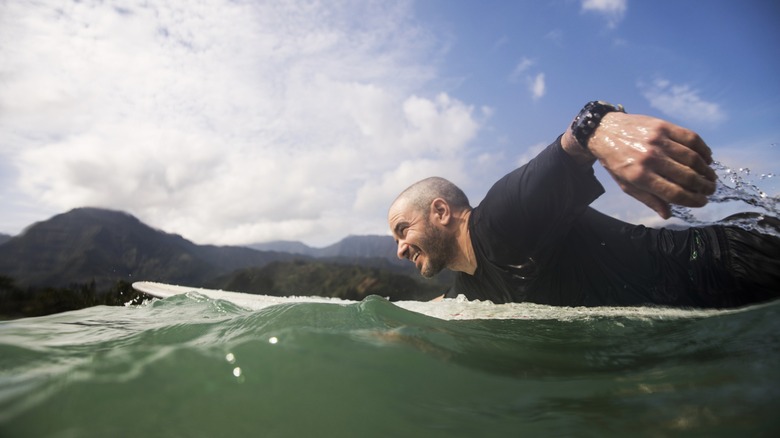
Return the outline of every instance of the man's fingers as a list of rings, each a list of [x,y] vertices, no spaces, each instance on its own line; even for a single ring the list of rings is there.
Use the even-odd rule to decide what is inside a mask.
[[[717,180],[717,175],[702,155],[684,145],[670,139],[663,143],[662,147],[666,153],[671,159],[684,166],[690,169],[697,174],[714,183]],[[712,184],[712,188],[714,191],[714,184]]]
[[[692,131],[678,126],[674,126],[668,129],[669,138],[683,146],[697,153],[704,161],[708,165],[713,162],[712,155],[712,151],[709,147],[699,135]]]
[[[624,192],[641,201],[666,218],[669,213],[669,204],[676,204],[688,207],[702,207],[708,203],[707,196],[714,191],[714,183],[697,174],[690,169],[664,156],[655,158],[652,162],[644,161],[638,172],[618,174],[610,171],[613,177],[619,184]]]
[[[664,202],[690,207],[700,207],[706,205],[708,194],[713,193],[707,188],[713,183],[700,176],[682,170],[678,164],[668,160],[660,160],[660,164],[656,165],[654,172],[643,172],[640,178],[636,179],[632,184],[638,191],[650,193]]]
[[[711,195],[716,190],[716,181],[710,179],[705,175],[696,171],[687,165],[675,160],[669,156],[664,156],[655,158],[656,162],[652,164],[653,173],[648,173],[651,178],[655,174],[677,187],[667,187],[660,183],[656,188],[660,190],[666,189],[670,191],[670,196],[660,196],[670,202],[678,203],[672,196],[676,197],[678,192],[689,194],[693,196],[700,195]]]

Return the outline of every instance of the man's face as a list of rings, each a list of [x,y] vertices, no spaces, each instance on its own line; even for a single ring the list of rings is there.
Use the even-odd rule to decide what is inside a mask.
[[[439,226],[431,222],[427,216],[421,212],[416,212],[401,205],[390,210],[389,221],[391,229],[398,245],[397,254],[399,258],[406,258],[413,262],[424,277],[431,278],[448,266],[455,254],[455,242],[443,226]]]

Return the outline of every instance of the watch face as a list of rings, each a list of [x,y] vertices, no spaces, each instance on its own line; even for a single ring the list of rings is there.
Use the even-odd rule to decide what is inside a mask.
[[[613,112],[624,112],[623,105],[613,105],[603,101],[592,101],[585,105],[573,122],[571,128],[574,136],[583,148],[587,149],[587,143],[594,130],[597,128],[602,117],[608,113]]]

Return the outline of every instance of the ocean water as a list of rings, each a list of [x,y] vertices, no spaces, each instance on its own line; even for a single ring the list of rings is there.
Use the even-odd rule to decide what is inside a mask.
[[[251,310],[193,293],[126,307],[96,307],[49,316],[0,322],[0,437],[104,437],[113,436],[184,437],[252,436],[257,437],[327,437],[653,436],[780,436],[780,301],[733,311],[690,312],[652,309],[546,309],[542,306],[517,304],[514,319],[440,319],[408,310],[374,296],[355,304],[292,303]],[[446,307],[458,303],[424,303]]]

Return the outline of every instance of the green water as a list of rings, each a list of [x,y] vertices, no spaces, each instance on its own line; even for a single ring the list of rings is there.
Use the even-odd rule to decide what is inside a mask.
[[[407,311],[374,296],[348,307],[331,304],[287,304],[251,311],[196,295],[182,295],[133,307],[98,307],[62,314],[0,323],[0,437],[100,437],[117,436],[208,437],[217,436],[297,437],[316,436],[346,437],[567,436],[780,436],[780,302],[713,316],[682,318],[583,315],[575,320],[493,320],[445,321]]]

